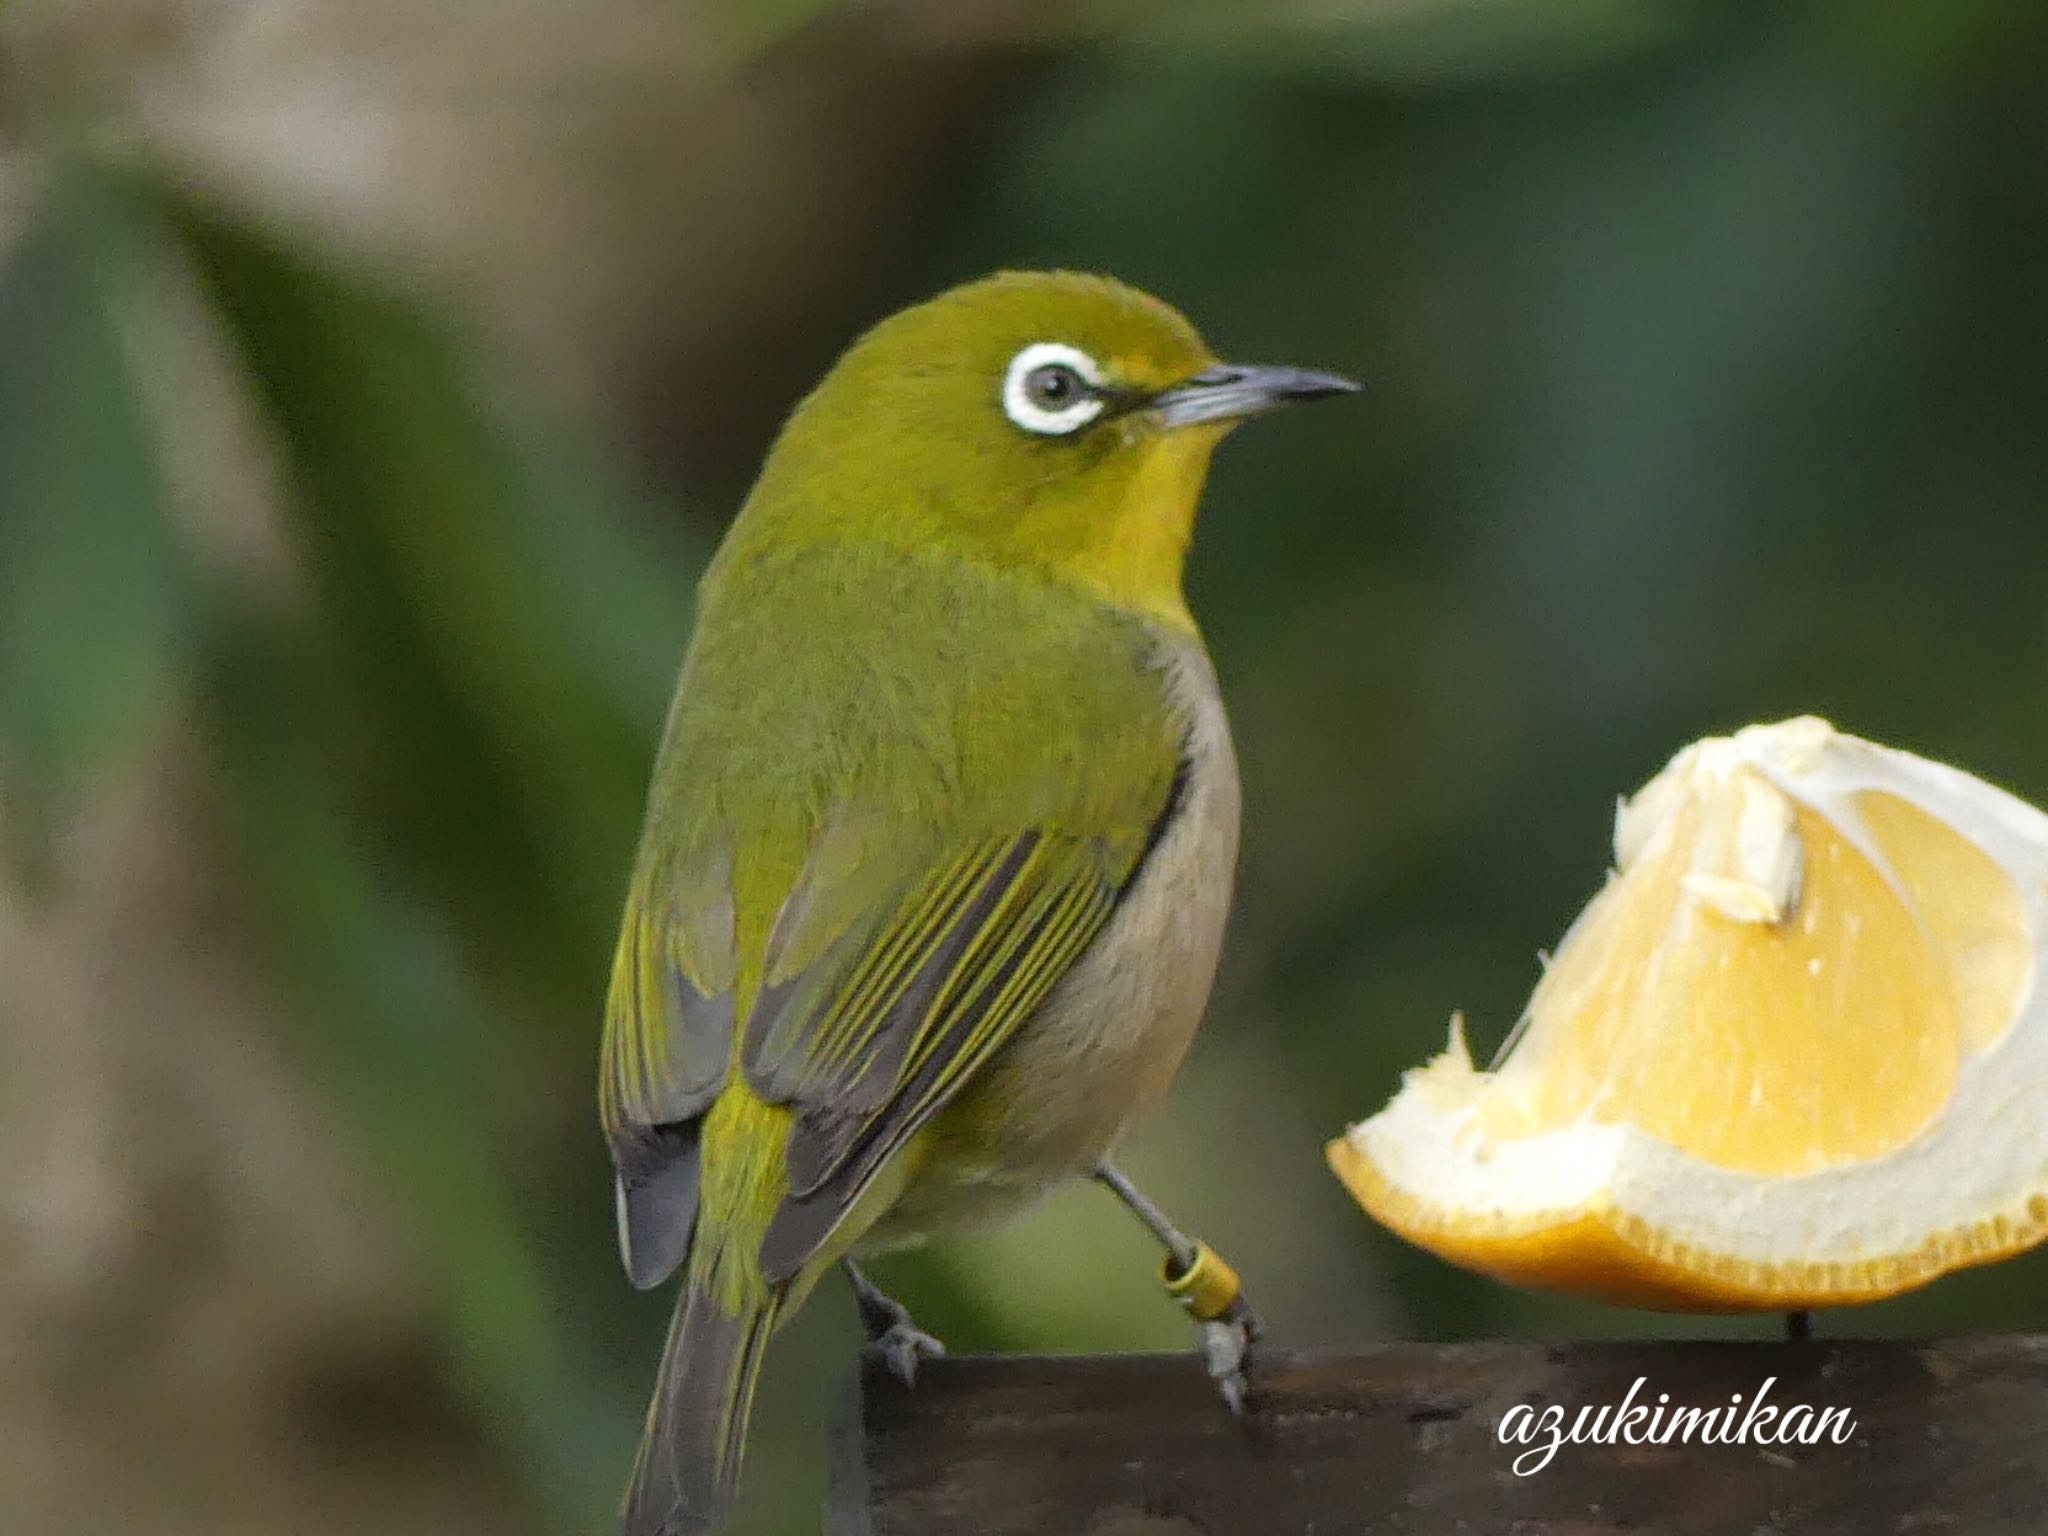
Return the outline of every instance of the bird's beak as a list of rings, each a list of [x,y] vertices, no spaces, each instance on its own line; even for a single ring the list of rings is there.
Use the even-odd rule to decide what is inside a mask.
[[[1148,406],[1168,429],[1203,423],[1235,420],[1260,414],[1294,403],[1354,392],[1361,386],[1341,376],[1287,366],[1248,366],[1221,364],[1211,367],[1152,397]]]

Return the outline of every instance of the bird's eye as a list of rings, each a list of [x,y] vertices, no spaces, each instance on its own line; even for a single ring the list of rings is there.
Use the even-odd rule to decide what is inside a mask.
[[[1042,364],[1030,372],[1025,379],[1025,395],[1034,404],[1045,410],[1058,410],[1079,394],[1086,386],[1078,374],[1066,364]]]
[[[1071,434],[1102,413],[1106,402],[1101,390],[1103,371],[1087,353],[1063,343],[1036,343],[1023,349],[1012,359],[1005,376],[1001,402],[1010,420],[1028,432],[1045,435]]]

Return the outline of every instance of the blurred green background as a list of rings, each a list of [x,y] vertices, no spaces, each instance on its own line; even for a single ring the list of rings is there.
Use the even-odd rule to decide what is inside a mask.
[[[1182,305],[1225,355],[1329,365],[1371,382],[1368,396],[1242,435],[1218,462],[1190,578],[1234,711],[1248,795],[1240,896],[1215,1007],[1169,1109],[1131,1148],[1132,1172],[1239,1264],[1281,1344],[1333,1346],[1398,1336],[1768,1334],[1773,1320],[1675,1320],[1511,1293],[1406,1250],[1363,1219],[1321,1165],[1321,1142],[1378,1106],[1463,1007],[1483,1048],[1506,1033],[1549,945],[1602,877],[1612,803],[1697,735],[1806,710],[2048,800],[2048,12],[2022,1],[1719,4],[1418,0],[819,3],[419,5],[394,0],[11,0],[0,12],[0,1309],[0,1501],[15,1530],[572,1534],[606,1529],[668,1305],[619,1277],[592,1095],[600,996],[648,765],[700,568],[786,406],[860,327],[904,302],[994,266],[1058,264],[1110,270]],[[1183,1349],[1142,1235],[1095,1191],[1076,1190],[1018,1229],[952,1242],[879,1271],[955,1349]],[[850,1304],[829,1286],[770,1365],[747,1529],[814,1529],[822,1450],[856,1337]],[[2039,1326],[2048,1264],[2024,1260],[1820,1324],[1825,1333]]]

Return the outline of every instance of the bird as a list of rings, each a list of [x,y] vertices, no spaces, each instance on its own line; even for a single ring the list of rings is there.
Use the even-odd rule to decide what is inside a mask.
[[[1242,420],[1358,387],[1330,372],[1222,363],[1178,310],[1116,279],[1077,272],[1003,272],[961,285],[882,320],[853,343],[788,417],[700,583],[694,624],[657,754],[606,998],[598,1091],[626,1277],[640,1289],[682,1278],[621,1520],[624,1536],[696,1536],[721,1526],[735,1498],[754,1387],[769,1338],[829,1273],[844,1270],[870,1343],[906,1382],[943,1347],[860,1268],[865,1257],[1024,1211],[1067,1180],[1095,1178],[1131,1208],[1164,1246],[1166,1276],[1201,1323],[1210,1372],[1235,1408],[1257,1322],[1227,1263],[1173,1226],[1111,1160],[1121,1133],[1165,1094],[1207,1004],[1231,900],[1242,792],[1217,676],[1183,595],[1183,569],[1212,450]]]

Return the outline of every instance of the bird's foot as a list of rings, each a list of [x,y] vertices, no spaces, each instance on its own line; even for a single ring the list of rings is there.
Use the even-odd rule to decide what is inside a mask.
[[[1232,1415],[1243,1415],[1247,1390],[1246,1367],[1251,1347],[1263,1332],[1262,1322],[1244,1297],[1235,1271],[1204,1243],[1191,1243],[1191,1260],[1182,1266],[1169,1259],[1163,1277],[1169,1292],[1200,1326],[1200,1349],[1207,1372]]]
[[[875,1351],[895,1376],[907,1386],[914,1386],[919,1365],[923,1360],[941,1358],[947,1353],[944,1344],[934,1336],[921,1330],[906,1316],[902,1321],[871,1337],[869,1347]]]
[[[868,1345],[906,1386],[913,1386],[921,1361],[943,1357],[947,1351],[940,1340],[919,1328],[907,1308],[872,1284],[860,1270],[850,1263],[846,1265],[855,1287],[857,1307]]]
[[[1207,1372],[1232,1415],[1243,1415],[1247,1396],[1246,1368],[1251,1346],[1263,1333],[1263,1324],[1243,1297],[1240,1280],[1233,1268],[1205,1243],[1187,1237],[1110,1161],[1099,1162],[1093,1174],[1158,1240],[1167,1252],[1159,1276],[1170,1297],[1196,1322],[1200,1331],[1200,1350]]]
[[[1246,1369],[1251,1347],[1262,1334],[1263,1326],[1255,1311],[1239,1296],[1222,1316],[1201,1323],[1201,1352],[1207,1373],[1233,1416],[1243,1416],[1248,1387]]]

